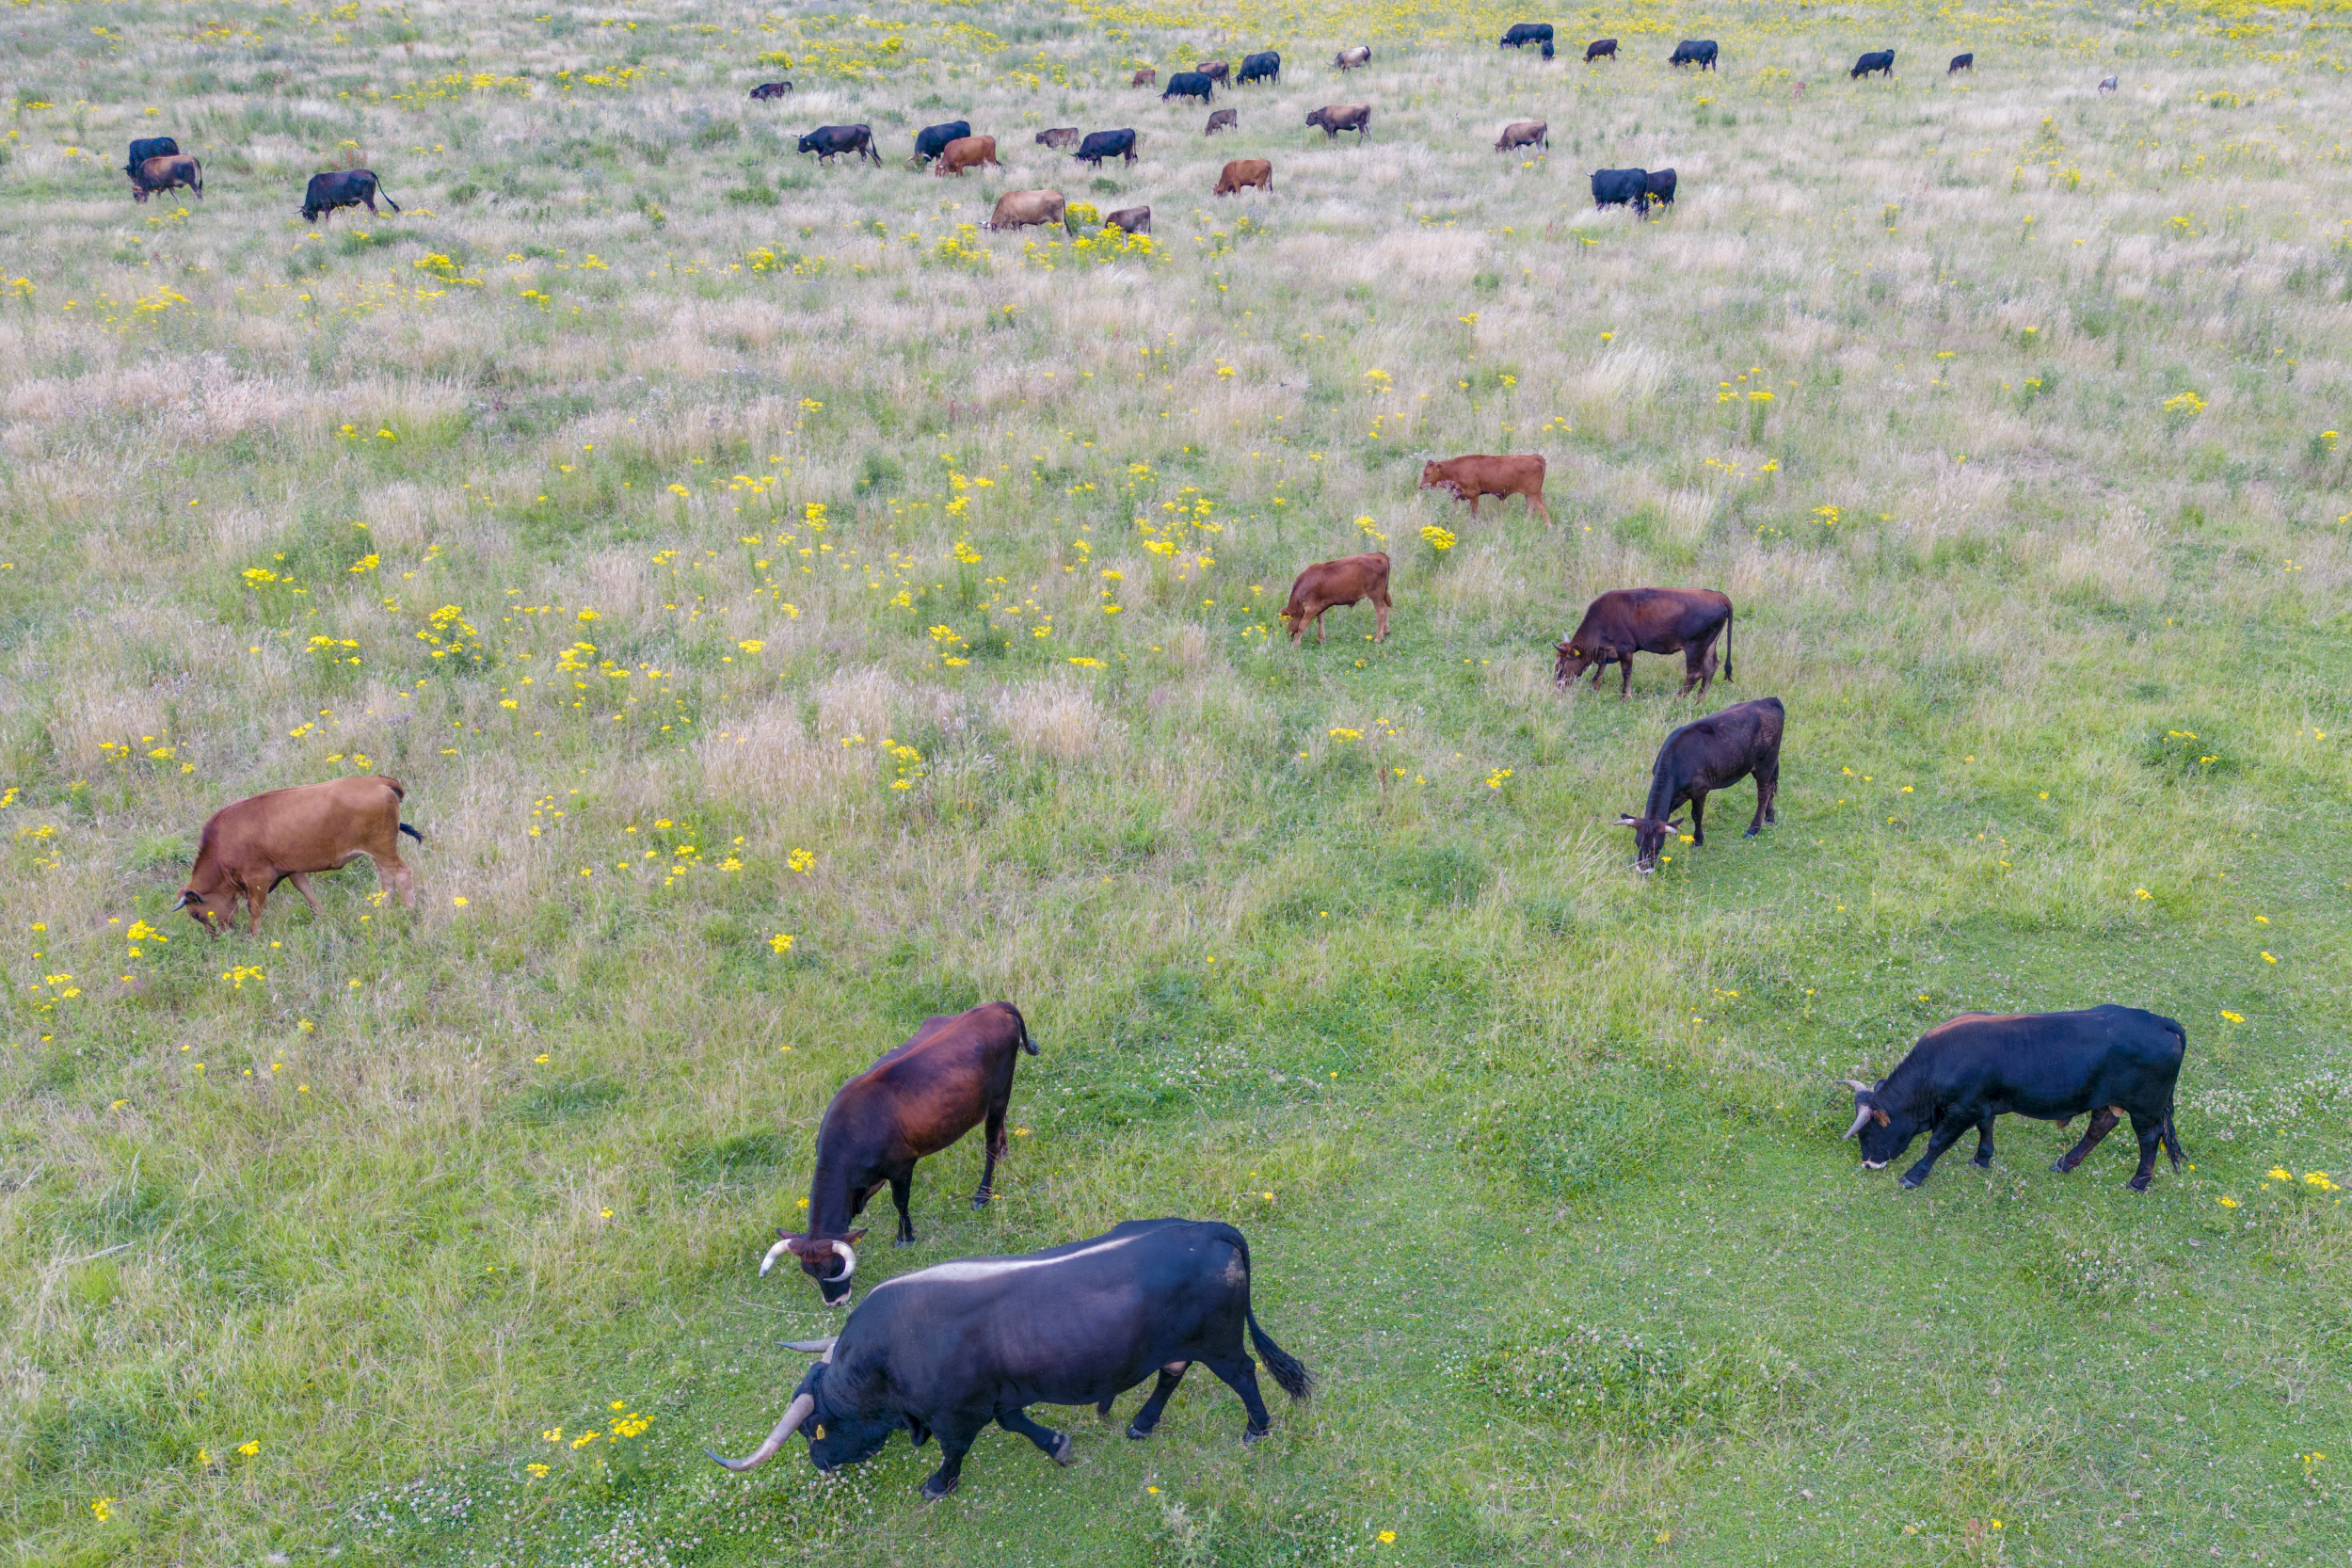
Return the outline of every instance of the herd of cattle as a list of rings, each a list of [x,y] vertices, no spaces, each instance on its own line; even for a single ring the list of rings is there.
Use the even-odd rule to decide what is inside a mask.
[[[1057,1464],[1075,1464],[1073,1439],[1029,1417],[1031,1404],[1092,1404],[1106,1417],[1121,1394],[1157,1379],[1127,1434],[1147,1438],[1192,1363],[1202,1362],[1244,1402],[1246,1443],[1272,1430],[1250,1348],[1293,1400],[1309,1395],[1314,1379],[1255,1319],[1249,1243],[1232,1225],[1166,1219],[1125,1222],[1104,1234],[1025,1256],[954,1260],[879,1282],[834,1336],[788,1347],[816,1356],[768,1437],[729,1470],[753,1469],[799,1433],[821,1472],[871,1458],[900,1430],[919,1448],[937,1436],[943,1463],[921,1485],[927,1498],[953,1491],[968,1449],[990,1423],[1027,1438]],[[2159,1151],[2184,1160],[2172,1119],[2185,1032],[2170,1017],[2113,1005],[2050,1015],[1961,1015],[1926,1032],[1894,1071],[1873,1082],[1847,1079],[1864,1168],[1881,1170],[1925,1132],[1928,1149],[1900,1179],[1914,1188],[1968,1128],[1977,1129],[1976,1166],[1992,1163],[1993,1120],[2008,1112],[2066,1125],[2088,1114],[2088,1130],[2053,1168],[2068,1173],[2126,1115],[2140,1151],[2132,1189],[2148,1188]],[[915,1241],[910,1205],[915,1165],[983,1128],[984,1164],[972,1207],[990,1203],[1019,1056],[1039,1050],[1016,1007],[994,1001],[923,1027],[840,1088],[818,1123],[806,1228],[778,1231],[758,1272],[791,1256],[831,1308],[850,1304],[864,1208],[887,1184],[897,1211],[896,1242]],[[243,912],[256,935],[267,895],[287,880],[317,913],[309,877],[368,857],[408,909],[416,907],[416,878],[400,857],[405,787],[370,775],[275,791],[226,807],[207,820],[178,907],[218,939]],[[1769,696],[1735,705],[1672,730],[1657,751],[1642,811],[1616,819],[1634,833],[1636,870],[1654,872],[1688,817],[1688,843],[1704,848],[1706,796],[1751,778],[1757,793],[1748,837],[1775,822],[1784,705]],[[1718,670],[1732,681],[1733,601],[1716,590],[1638,587],[1603,592],[1554,652],[1559,688],[1618,664],[1625,701],[1636,653],[1684,657],[1681,696],[1705,699]],[[1330,609],[1370,601],[1379,643],[1389,634],[1391,559],[1379,552],[1312,563],[1296,576],[1281,614],[1295,648]],[[1418,485],[1467,503],[1517,495],[1550,526],[1541,455],[1470,455],[1426,463]],[[202,198],[202,168],[168,136],[133,141],[126,168],[136,199],[184,186]],[[942,177],[998,164],[996,143],[962,120],[925,128],[912,158]],[[1272,51],[1173,74],[1161,97],[1210,100],[1216,86],[1279,81],[1281,58]],[[1672,202],[1673,170],[1602,169],[1592,177],[1598,204]],[[1135,156],[1135,131],[1051,127],[1035,139],[1090,164]],[[301,211],[310,221],[384,194],[369,169],[315,175]],[[1058,191],[1008,192],[990,218],[995,228],[1068,220]],[[846,154],[882,162],[869,126],[822,126],[798,143],[824,161]],[[1306,124],[1369,136],[1369,104],[1319,108]],[[1267,159],[1228,162],[1216,192],[1273,187]],[[1517,24],[1499,41],[1553,55],[1550,24]],[[1496,150],[1549,145],[1544,121],[1507,126]],[[1670,63],[1717,69],[1714,40],[1684,40]],[[1110,226],[1147,233],[1148,206],[1112,212]],[[1851,74],[1893,73],[1893,51],[1864,55]],[[1342,72],[1369,64],[1367,45],[1334,57]],[[1587,62],[1617,58],[1616,39],[1588,44]],[[1207,134],[1237,126],[1234,110],[1212,111]],[[768,100],[793,90],[779,81],[751,94]]]

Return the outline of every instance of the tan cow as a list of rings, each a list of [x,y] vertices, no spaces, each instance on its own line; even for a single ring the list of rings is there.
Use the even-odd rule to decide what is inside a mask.
[[[1118,229],[1129,234],[1148,234],[1151,231],[1151,210],[1148,205],[1113,211],[1104,218],[1106,226]]]
[[[1529,145],[1541,145],[1548,149],[1548,124],[1544,121],[1524,121],[1510,123],[1504,127],[1495,147],[1495,151],[1508,151]]]
[[[1472,518],[1476,517],[1480,497],[1521,495],[1528,500],[1530,512],[1541,513],[1549,527],[1553,521],[1542,495],[1547,463],[1542,455],[1482,456],[1467,455],[1448,459],[1426,461],[1419,488],[1442,488],[1469,503]]]
[[[383,776],[349,776],[263,793],[222,808],[205,823],[189,879],[177,904],[217,938],[232,920],[240,898],[249,906],[248,934],[256,932],[267,894],[288,879],[315,912],[319,910],[306,873],[337,870],[364,856],[375,860],[380,880],[397,889],[406,907],[415,908],[415,878],[397,854],[399,832],[422,841],[423,834],[399,819],[405,789],[397,780]]]
[[[1340,71],[1368,66],[1371,59],[1372,52],[1368,46],[1359,45],[1341,50],[1335,56],[1335,67]]]
[[[203,186],[200,164],[192,156],[181,154],[148,157],[130,171],[131,190],[136,202],[144,203],[151,193],[166,191],[184,186],[192,190],[199,200],[202,200]]]
[[[970,136],[950,141],[942,150],[934,168],[934,175],[943,177],[951,173],[959,174],[967,168],[984,166],[1002,167],[997,158],[995,137],[983,136]]]
[[[1325,129],[1328,141],[1343,131],[1352,130],[1359,134],[1359,143],[1368,136],[1368,125],[1371,110],[1369,104],[1327,105],[1305,116],[1306,126]]]
[[[1238,159],[1225,164],[1213,192],[1218,196],[1235,193],[1246,187],[1258,186],[1270,193],[1273,190],[1272,162],[1264,159]]]
[[[1319,646],[1326,639],[1321,616],[1328,608],[1339,606],[1351,607],[1368,597],[1376,610],[1376,640],[1385,640],[1391,605],[1388,588],[1391,561],[1385,553],[1377,552],[1312,564],[1302,571],[1294,581],[1281,616],[1290,621],[1293,645],[1301,641],[1305,625],[1311,621],[1317,626]]]
[[[1130,87],[1145,87],[1156,85],[1157,81],[1156,70],[1147,67],[1135,70],[1130,78]]]
[[[1009,191],[1000,198],[985,227],[993,232],[1061,222],[1068,229],[1065,200],[1062,193],[1052,190]]]
[[[1220,59],[1196,63],[1194,70],[1221,86],[1230,86],[1230,71],[1229,62]]]

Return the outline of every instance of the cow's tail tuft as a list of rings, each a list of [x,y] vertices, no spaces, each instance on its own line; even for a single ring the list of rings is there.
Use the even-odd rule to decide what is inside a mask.
[[[398,824],[398,831],[406,834],[420,843],[424,842],[424,836],[418,829],[408,823],[403,822]]]
[[[379,181],[376,187],[376,193],[392,211],[397,212],[401,211],[400,205],[388,195],[382,188]]]
[[[1253,1343],[1277,1385],[1295,1401],[1306,1399],[1314,1390],[1314,1379],[1305,1365],[1287,1352],[1267,1335],[1256,1319],[1254,1309],[1245,1308],[1247,1324]]]

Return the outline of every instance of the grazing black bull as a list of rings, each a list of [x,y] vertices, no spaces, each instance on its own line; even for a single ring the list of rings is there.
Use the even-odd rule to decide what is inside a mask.
[[[1973,73],[1974,61],[1973,51],[1953,56],[1947,68],[1947,75],[1966,70]]]
[[[1735,706],[1672,731],[1658,752],[1648,799],[1642,816],[1621,815],[1617,824],[1634,828],[1637,840],[1637,870],[1646,874],[1654,871],[1669,834],[1679,834],[1681,824],[1672,815],[1687,800],[1691,806],[1692,843],[1704,847],[1704,807],[1706,794],[1753,775],[1757,792],[1756,811],[1745,836],[1754,837],[1766,822],[1775,822],[1779,752],[1785,714],[1780,699],[1768,697]]]
[[[2177,1170],[2185,1158],[2173,1125],[2175,1091],[2186,1047],[2184,1027],[2172,1018],[2112,1003],[2083,1011],[2035,1015],[1964,1014],[1926,1032],[1895,1071],[1871,1085],[1843,1080],[1854,1092],[1856,1117],[1847,1136],[1859,1138],[1864,1168],[1877,1171],[1899,1156],[1922,1129],[1931,1135],[1925,1154],[1900,1179],[1907,1189],[1924,1184],[1936,1160],[1972,1126],[1979,1135],[1974,1164],[1989,1168],[1993,1157],[1992,1128],[1998,1114],[2015,1113],[2065,1126],[2077,1114],[2092,1115],[2083,1138],[2052,1166],[2060,1175],[2073,1170],[2124,1114],[2132,1119],[2141,1159],[2128,1187],[2141,1192],[2150,1186],[2160,1144]]]
[[[322,216],[331,220],[332,211],[347,206],[365,206],[371,216],[378,216],[375,203],[378,195],[394,213],[401,211],[398,203],[382,192],[376,173],[364,168],[315,174],[308,183],[301,215],[307,222],[316,223]]]
[[[1117,1397],[1157,1372],[1157,1385],[1128,1429],[1131,1438],[1148,1437],[1190,1363],[1201,1361],[1241,1398],[1248,1415],[1244,1442],[1265,1436],[1272,1425],[1243,1333],[1278,1385],[1295,1400],[1311,1393],[1312,1375],[1265,1333],[1252,1311],[1249,1244],[1230,1224],[1173,1219],[1124,1222],[1104,1235],[1024,1256],[952,1261],[887,1281],[875,1288],[834,1338],[787,1347],[822,1354],[800,1382],[783,1417],[753,1453],[741,1461],[710,1455],[731,1471],[747,1471],[770,1459],[796,1430],[808,1432],[811,1461],[824,1474],[872,1458],[903,1428],[919,1448],[936,1432],[943,1461],[920,1489],[932,1500],[954,1491],[968,1449],[991,1421],[1028,1439],[1060,1464],[1077,1463],[1070,1435],[1038,1424],[1025,1413],[1029,1404],[1093,1404],[1106,1416]]]
[[[1717,70],[1719,46],[1716,40],[1683,40],[1677,44],[1668,62],[1672,67],[1691,64],[1704,71]]]
[[[760,101],[779,98],[793,91],[793,84],[788,80],[761,84],[751,90],[749,96],[752,100]]]
[[[1178,72],[1172,73],[1162,93],[1163,103],[1173,97],[1182,96],[1198,98],[1205,104],[1212,102],[1214,84],[1212,79],[1200,72]]]
[[[1873,73],[1881,74],[1890,79],[1894,72],[1895,50],[1864,53],[1849,72],[1849,81]]]
[[[1646,171],[1645,191],[1651,199],[1662,205],[1672,205],[1674,200],[1677,180],[1676,171],[1671,168],[1666,169]]]
[[[839,1089],[819,1126],[806,1233],[782,1231],[760,1265],[762,1276],[788,1252],[816,1282],[827,1306],[846,1301],[856,1267],[854,1245],[867,1231],[851,1224],[887,1180],[899,1214],[898,1244],[915,1240],[909,1210],[912,1174],[919,1160],[947,1148],[974,1126],[985,1121],[984,1174],[971,1202],[977,1209],[990,1201],[995,1165],[1005,1151],[1004,1125],[1018,1051],[1038,1054],[1018,1011],[1010,1004],[995,1001],[955,1016],[929,1017],[910,1041],[888,1053]]]
[[[1498,40],[1498,47],[1522,48],[1530,43],[1542,44],[1552,42],[1555,31],[1549,23],[1523,23],[1512,24]]]
[[[1131,166],[1136,160],[1136,133],[1132,128],[1088,133],[1073,155],[1079,160],[1087,162],[1098,168],[1105,158],[1119,157]]]
[[[1596,170],[1591,177],[1592,192],[1597,208],[1617,204],[1636,205],[1638,215],[1646,217],[1649,199],[1648,171],[1638,168]]]
[[[959,120],[926,127],[919,134],[915,141],[914,155],[920,162],[928,163],[936,159],[949,143],[971,135],[968,120]]]
[[[1278,52],[1267,51],[1246,56],[1235,79],[1236,87],[1260,81],[1278,84],[1281,68],[1281,60]]]
[[[1616,60],[1619,41],[1614,37],[1590,41],[1585,56],[1586,64],[1597,59],[1606,58]]]
[[[142,164],[149,158],[178,155],[181,151],[174,137],[165,136],[135,138],[129,142],[127,160],[123,171],[127,175],[136,174]]]
[[[882,161],[873,146],[870,125],[824,125],[799,138],[796,151],[801,153],[815,153],[821,166],[844,153],[871,158],[878,167]]]
[[[131,171],[130,182],[135,202],[144,203],[150,195],[184,186],[192,190],[200,201],[203,192],[202,174],[199,159],[184,154],[151,156]]]
[[[1704,699],[1718,664],[1712,648],[1719,634],[1723,638],[1723,678],[1733,680],[1731,634],[1736,612],[1727,596],[1716,590],[1639,588],[1608,590],[1591,602],[1571,637],[1556,646],[1556,686],[1564,689],[1590,667],[1594,689],[1610,663],[1622,664],[1621,701],[1628,696],[1633,653],[1669,654],[1682,652],[1686,659],[1686,678],[1679,696],[1688,696],[1694,683]]]

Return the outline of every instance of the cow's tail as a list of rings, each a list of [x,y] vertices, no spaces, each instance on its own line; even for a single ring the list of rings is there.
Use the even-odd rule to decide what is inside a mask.
[[[1736,617],[1736,610],[1727,606],[1726,622],[1724,632],[1724,644],[1723,678],[1728,682],[1735,680],[1733,665],[1733,633]]]
[[[1018,1032],[1018,1048],[1033,1058],[1040,1053],[1027,1028],[1025,1018],[1018,1008],[1008,1002],[1003,1004],[1014,1016]]]
[[[2164,1119],[2161,1126],[2160,1134],[2165,1148],[2174,1168],[2179,1169],[2187,1158],[2175,1129],[2173,1098],[2168,1095]],[[2183,1055],[2185,1056],[2186,1043],[2184,1029],[2176,1021],[2167,1019],[2169,1030],[2180,1043]]]
[[[391,207],[392,211],[397,212],[401,211],[400,205],[386,193],[378,181],[376,194],[383,200],[387,206]]]
[[[420,843],[424,841],[424,836],[418,829],[408,823],[403,822],[398,824],[398,831],[406,834]]]
[[[1245,1300],[1244,1306],[1246,1323],[1252,1342],[1277,1385],[1294,1400],[1306,1399],[1314,1389],[1314,1379],[1305,1365],[1287,1352],[1262,1329],[1255,1316],[1254,1308]],[[1233,1231],[1233,1240],[1239,1251],[1246,1278],[1251,1267],[1247,1240],[1237,1231]]]

